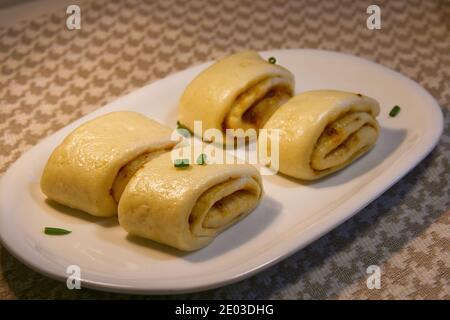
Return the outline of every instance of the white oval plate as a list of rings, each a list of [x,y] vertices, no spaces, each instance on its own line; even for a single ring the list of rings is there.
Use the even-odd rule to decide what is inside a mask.
[[[191,292],[222,286],[250,276],[297,251],[352,216],[389,188],[423,159],[437,143],[443,128],[443,116],[437,102],[417,83],[383,66],[353,56],[318,50],[275,50],[261,53],[265,57],[275,56],[277,62],[292,71],[296,77],[296,92],[312,89],[339,89],[362,93],[377,99],[381,105],[380,123],[382,128],[378,143],[372,151],[342,171],[318,182],[305,185],[281,176],[264,176],[264,185],[266,194],[261,204],[250,216],[218,236],[210,246],[193,253],[183,253],[149,241],[128,237],[118,224],[116,218],[105,219],[92,217],[79,211],[47,203],[39,188],[39,181],[45,162],[52,151],[69,132],[82,123],[99,115],[118,110],[135,110],[173,127],[177,119],[176,103],[184,88],[208,63],[188,69],[142,88],[78,120],[45,139],[26,153],[12,165],[2,179],[0,186],[0,239],[12,254],[32,268],[50,277],[65,281],[68,265],[78,265],[81,269],[82,286],[108,291],[149,294]],[[72,230],[72,234],[57,237],[44,235],[42,231],[45,226],[61,227]],[[400,105],[402,110],[394,119],[387,115],[393,105]]]

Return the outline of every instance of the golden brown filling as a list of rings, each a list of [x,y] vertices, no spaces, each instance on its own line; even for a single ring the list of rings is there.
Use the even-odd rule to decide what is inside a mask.
[[[324,131],[319,138],[312,153],[311,161],[311,165],[313,169],[318,171],[322,170],[326,170],[341,166],[353,160],[371,147],[375,142],[378,136],[379,128],[377,123],[372,115],[366,112],[351,112],[344,115],[326,127]]]
[[[275,88],[270,91],[260,100],[247,109],[242,116],[242,121],[247,124],[251,127],[256,128],[262,128],[264,125],[279,107],[290,99],[292,95],[287,88],[279,87],[281,88]]]
[[[224,130],[228,128],[233,129],[257,129],[262,127],[278,108],[288,100],[293,94],[291,85],[285,78],[269,78],[259,82],[239,95],[233,104],[222,125]]]
[[[189,219],[190,228],[192,233],[197,236],[209,236],[229,226],[251,211],[256,205],[261,195],[261,189],[257,181],[252,177],[241,177],[227,180],[212,187],[207,190],[200,196],[192,210]]]

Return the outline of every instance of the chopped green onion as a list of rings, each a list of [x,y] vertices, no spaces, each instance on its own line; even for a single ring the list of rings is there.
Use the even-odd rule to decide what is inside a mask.
[[[50,235],[65,235],[71,233],[71,231],[59,228],[49,227],[45,227],[44,232],[45,234]]]
[[[206,154],[203,153],[199,155],[196,161],[198,165],[206,165],[206,161],[207,157]]]
[[[189,159],[176,159],[174,162],[174,167],[179,168],[185,168],[189,167],[190,163],[189,165]]]
[[[358,97],[362,97],[362,94],[358,93],[357,94]]]
[[[189,129],[178,121],[177,122],[177,129],[185,129],[189,131]]]
[[[186,138],[188,138],[190,134],[190,131],[186,126],[182,125],[178,120],[177,122],[177,130],[180,134]]]
[[[187,127],[183,125],[178,121],[177,122],[177,130],[178,128],[187,129]]]
[[[270,57],[268,60],[268,62],[272,64],[276,64],[276,58],[274,57]]]
[[[401,108],[397,105],[393,107],[389,113],[390,118],[391,117],[394,117],[400,112]]]

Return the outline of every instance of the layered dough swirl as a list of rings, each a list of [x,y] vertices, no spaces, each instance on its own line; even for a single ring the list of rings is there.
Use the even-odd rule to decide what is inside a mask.
[[[117,214],[117,204],[121,197],[122,192],[129,180],[145,163],[158,155],[171,149],[177,143],[170,139],[172,130],[138,113],[132,112],[113,112],[87,122],[70,133],[54,151],[48,160],[41,178],[41,189],[48,198],[70,207],[82,210],[96,216],[112,216]]]
[[[256,52],[246,51],[229,56],[215,63],[197,76],[186,88],[179,102],[179,122],[193,132],[194,128],[194,121],[201,120],[203,131],[208,129],[215,128],[225,133],[226,129],[260,129],[275,111],[293,95],[294,85],[294,78],[291,72],[276,64],[272,64],[261,58]]]
[[[256,168],[247,164],[223,165],[218,164],[198,165],[192,165],[188,168],[182,169],[175,169],[170,154],[164,154],[148,163],[134,175],[125,189],[119,204],[119,221],[121,226],[131,234],[139,236],[172,246],[181,250],[190,251],[198,249],[205,246],[212,241],[217,234],[246,216],[258,205],[262,195],[262,188],[261,177]]]
[[[279,171],[285,174],[299,179],[310,180],[317,179],[336,171],[349,164],[370,149],[376,142],[380,130],[376,117],[379,113],[379,105],[377,101],[369,97],[354,93],[330,90],[318,90],[306,92],[294,97],[276,111],[265,125],[265,129],[279,129]]]

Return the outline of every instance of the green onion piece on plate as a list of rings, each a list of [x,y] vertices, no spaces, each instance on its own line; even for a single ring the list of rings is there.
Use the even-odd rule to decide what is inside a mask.
[[[189,159],[176,159],[174,162],[174,167],[177,168],[185,168],[189,167],[190,163],[189,165]]]
[[[207,157],[206,154],[203,153],[199,155],[196,161],[197,164],[200,165],[206,165],[206,161]]]
[[[397,105],[393,107],[389,113],[390,118],[391,117],[394,117],[400,112],[401,108]]]
[[[268,62],[272,64],[276,64],[276,58],[274,57],[270,57],[268,60]]]
[[[45,234],[50,235],[65,235],[71,233],[71,231],[65,229],[59,228],[49,227],[45,227],[44,232]]]
[[[177,129],[187,129],[187,127],[183,125],[178,121],[177,122]]]
[[[189,138],[190,134],[190,131],[186,126],[182,125],[178,120],[177,123],[177,130],[179,133],[180,134],[186,138]]]

